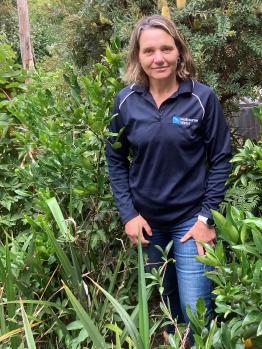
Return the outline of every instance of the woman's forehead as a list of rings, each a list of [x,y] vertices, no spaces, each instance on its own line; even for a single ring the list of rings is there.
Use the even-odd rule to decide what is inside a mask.
[[[166,42],[174,43],[174,38],[168,33],[164,30],[160,28],[148,28],[142,31],[139,39],[139,43],[141,44],[159,42],[157,41],[168,43]]]

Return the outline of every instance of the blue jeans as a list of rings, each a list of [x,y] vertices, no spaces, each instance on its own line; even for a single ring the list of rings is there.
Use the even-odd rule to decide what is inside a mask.
[[[175,259],[175,263],[168,263],[164,279],[164,296],[169,299],[170,308],[174,320],[176,317],[178,323],[188,323],[189,321],[186,311],[186,305],[189,304],[193,312],[195,311],[198,298],[203,298],[207,309],[206,317],[211,318],[213,309],[212,294],[212,281],[204,275],[205,271],[214,269],[195,260],[197,253],[196,243],[194,239],[190,239],[183,243],[179,241],[194,224],[197,220],[197,216],[192,218],[174,226],[174,227],[166,229],[153,229],[152,237],[146,236],[150,243],[144,250],[148,257],[146,267],[147,272],[153,267],[158,268],[163,262],[161,252],[156,249],[154,245],[160,245],[163,250],[172,239],[173,243],[169,256]],[[169,326],[166,330],[170,333],[174,332],[173,326]]]

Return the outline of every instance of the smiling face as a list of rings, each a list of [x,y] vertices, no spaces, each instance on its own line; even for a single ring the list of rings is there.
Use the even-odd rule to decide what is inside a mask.
[[[179,57],[179,52],[175,44],[173,37],[163,30],[156,28],[150,28],[142,31],[139,41],[139,61],[146,75],[148,76],[149,82],[162,81],[176,81],[176,69]]]

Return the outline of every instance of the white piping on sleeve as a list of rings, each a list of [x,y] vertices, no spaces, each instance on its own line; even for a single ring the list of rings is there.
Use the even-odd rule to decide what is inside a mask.
[[[194,86],[195,84],[193,79],[191,79],[193,87],[194,90]]]
[[[191,94],[193,95],[197,98],[199,102],[203,112],[202,117],[203,120],[205,113],[205,108],[204,108],[202,103],[198,95],[197,95],[193,93]]]
[[[130,95],[134,93],[136,91],[133,91],[131,92],[123,99],[119,105],[119,110],[120,110],[122,105]]]

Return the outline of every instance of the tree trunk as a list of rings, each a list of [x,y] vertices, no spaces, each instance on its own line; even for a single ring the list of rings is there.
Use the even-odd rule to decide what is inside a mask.
[[[31,42],[30,35],[30,26],[29,22],[28,5],[27,0],[17,0],[18,17],[19,23],[19,28],[20,46],[21,56],[24,69],[28,70],[30,69],[34,69],[34,62]]]

